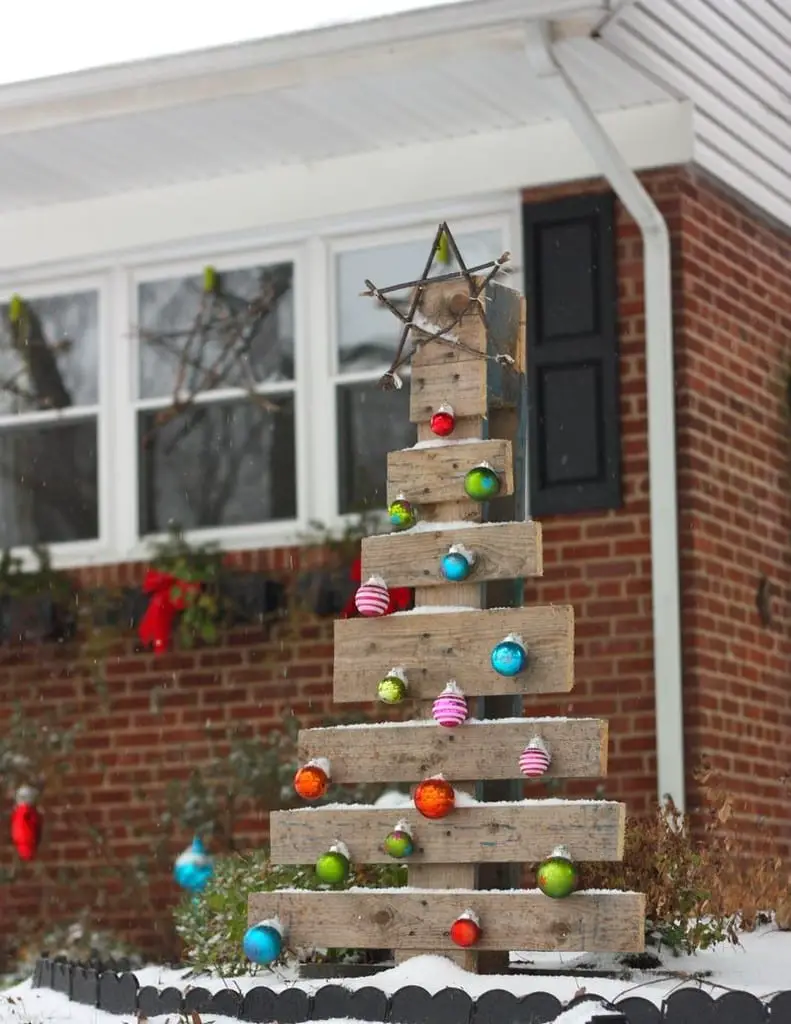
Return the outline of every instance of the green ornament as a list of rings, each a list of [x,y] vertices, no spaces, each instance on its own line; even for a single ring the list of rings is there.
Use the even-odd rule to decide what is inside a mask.
[[[210,294],[217,291],[219,280],[217,272],[215,268],[209,265],[204,268],[203,275],[203,288],[205,293]]]
[[[388,507],[388,513],[389,521],[396,531],[406,530],[414,526],[417,520],[415,512],[411,504],[401,496],[391,503]]]
[[[379,682],[377,691],[378,699],[384,703],[394,705],[400,703],[405,699],[407,691],[407,682],[405,672],[401,669],[395,668],[390,671],[390,673]]]
[[[346,881],[350,873],[350,856],[345,844],[338,842],[331,847],[329,851],[320,856],[315,865],[315,871],[318,878],[321,882],[331,885],[337,885]]]
[[[571,895],[577,886],[578,878],[577,869],[570,857],[568,850],[564,847],[559,847],[554,850],[552,855],[539,865],[537,873],[537,883],[540,890],[549,897],[556,899],[562,899]]]
[[[409,826],[407,822],[402,820],[397,823],[395,828],[386,836],[383,845],[384,850],[387,854],[395,859],[403,859],[412,855],[414,851],[414,844],[412,834]]]
[[[500,491],[501,485],[498,475],[488,463],[484,463],[475,467],[466,474],[464,483],[465,491],[469,497],[476,501],[486,501],[497,496]]]
[[[10,322],[15,325],[19,323],[22,318],[24,310],[24,301],[19,294],[13,294],[9,303],[9,309],[8,313]]]

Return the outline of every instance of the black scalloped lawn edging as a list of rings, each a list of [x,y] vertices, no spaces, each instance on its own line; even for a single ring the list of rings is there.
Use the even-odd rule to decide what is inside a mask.
[[[229,988],[213,993],[199,986],[184,993],[178,988],[141,987],[132,971],[107,969],[107,965],[83,966],[56,959],[37,960],[32,985],[60,992],[72,1001],[110,1013],[150,1017],[168,1014],[215,1014],[258,1024],[293,1024],[339,1018],[391,1024],[551,1024],[568,1006],[590,1001],[592,1010],[601,1009],[601,1014],[590,1019],[601,1024],[791,1024],[791,991],[778,992],[766,1003],[748,992],[729,991],[715,999],[695,986],[675,989],[659,1007],[641,996],[626,996],[613,1005],[603,997],[588,993],[563,1006],[554,995],[537,991],[519,998],[504,990],[490,990],[475,1000],[460,989],[444,989],[433,995],[418,986],[406,986],[390,996],[371,986],[351,991],[339,985],[327,984],[311,995],[295,987],[276,992],[261,985],[243,994]]]

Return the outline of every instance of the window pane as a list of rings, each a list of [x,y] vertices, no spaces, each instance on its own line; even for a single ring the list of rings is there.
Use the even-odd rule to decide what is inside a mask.
[[[293,395],[279,395],[266,398],[267,408],[249,398],[231,402],[206,404],[190,407],[168,422],[161,423],[161,411],[148,411],[139,413],[140,459],[140,520],[142,533],[164,532],[173,522],[186,529],[238,525],[294,518],[296,514],[296,485]]]
[[[144,398],[161,397],[172,395],[178,386],[189,394],[225,387],[249,387],[253,384],[289,380],[294,378],[293,303],[293,265],[283,264],[224,272],[220,276],[217,294],[205,295],[202,275],[141,283],[138,288],[138,302],[140,366],[140,396]]]
[[[3,547],[23,546],[95,539],[98,535],[98,500],[97,435],[95,418],[83,420],[0,429],[0,533]]]
[[[95,290],[28,300],[22,295],[21,311],[7,304],[0,307],[0,414],[68,407],[95,405],[98,400],[98,335],[99,297]]]
[[[361,297],[366,278],[382,287],[420,278],[433,237],[428,233],[424,239],[388,245],[377,246],[338,254],[336,260],[338,366],[341,373],[385,369],[392,361],[401,325],[391,311],[371,298]],[[503,242],[500,231],[488,230],[455,237],[466,264],[472,266],[496,259],[503,252]],[[406,290],[388,295],[393,304],[407,311],[410,293]],[[455,262],[444,264],[435,261],[431,274],[439,274],[457,269]]]
[[[409,421],[409,389],[407,383],[401,390],[383,391],[373,382],[338,386],[339,460],[340,514],[386,507],[387,452],[408,447],[416,443],[416,426]]]

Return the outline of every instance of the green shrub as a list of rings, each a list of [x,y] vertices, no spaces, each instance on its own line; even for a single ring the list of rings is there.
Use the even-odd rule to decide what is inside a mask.
[[[248,921],[248,896],[255,891],[272,891],[285,888],[323,890],[356,886],[393,887],[406,884],[406,868],[400,865],[355,865],[346,885],[331,888],[318,882],[312,865],[300,866],[270,864],[268,850],[259,850],[246,855],[235,854],[216,859],[214,876],[204,893],[196,899],[186,896],[177,908],[175,916],[176,929],[185,946],[184,960],[197,970],[209,970],[227,977],[251,971],[252,967],[243,955],[242,944]],[[300,959],[359,961],[366,954],[357,950],[317,950],[299,950]]]

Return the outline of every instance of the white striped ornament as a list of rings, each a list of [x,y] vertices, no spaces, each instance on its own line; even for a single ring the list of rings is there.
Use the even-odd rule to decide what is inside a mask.
[[[362,616],[369,617],[381,616],[385,614],[390,604],[390,595],[385,581],[379,577],[374,576],[358,588],[355,595],[355,605],[358,611]]]
[[[519,768],[521,773],[528,778],[538,778],[545,774],[551,763],[551,757],[546,746],[540,737],[536,737],[525,747],[519,759]]]

